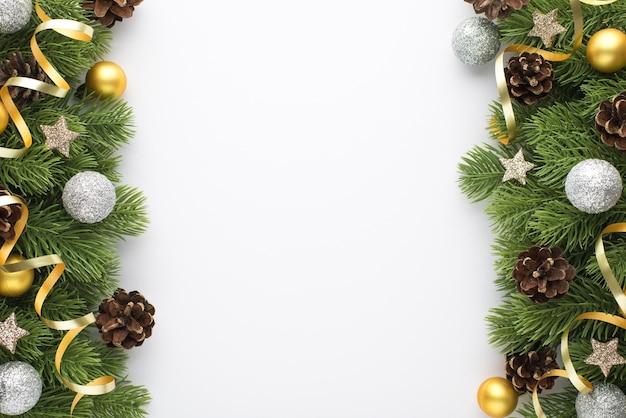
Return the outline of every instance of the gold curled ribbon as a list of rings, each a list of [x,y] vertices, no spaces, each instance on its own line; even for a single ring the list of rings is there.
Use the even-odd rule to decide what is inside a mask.
[[[49,328],[62,331],[68,331],[60,342],[55,355],[55,366],[58,374],[65,386],[76,393],[70,409],[70,415],[72,414],[78,401],[85,395],[101,395],[112,391],[115,387],[115,379],[111,376],[104,376],[96,378],[85,385],[76,384],[63,376],[61,372],[61,365],[64,354],[72,341],[86,327],[97,320],[92,312],[80,317],[64,321],[56,321],[45,318],[42,314],[42,308],[45,300],[65,269],[65,264],[59,255],[53,254],[29,259],[9,264],[5,264],[13,248],[26,227],[28,216],[28,209],[26,205],[20,198],[10,195],[0,196],[0,206],[19,204],[22,210],[22,215],[14,226],[15,236],[12,240],[4,242],[0,249],[0,267],[4,272],[9,273],[49,266],[54,266],[52,270],[42,284],[35,298],[34,307],[41,321]]]
[[[70,86],[50,63],[37,44],[36,35],[42,31],[51,29],[71,39],[82,41],[91,41],[93,34],[93,27],[76,21],[65,19],[52,19],[43,11],[37,1],[35,5],[36,13],[43,22],[36,27],[30,41],[30,46],[35,59],[54,84],[46,83],[29,77],[10,77],[0,89],[0,99],[21,136],[25,147],[15,149],[11,148],[0,147],[0,158],[17,158],[23,155],[32,144],[32,135],[24,119],[11,98],[9,87],[18,87],[34,90],[61,98],[65,97],[70,90]]]
[[[497,88],[505,120],[507,130],[507,134],[496,135],[501,143],[506,144],[515,139],[517,132],[515,117],[504,71],[504,54],[512,52],[518,53],[527,52],[532,53],[536,52],[542,55],[546,59],[552,61],[564,61],[571,57],[582,45],[583,31],[583,17],[580,3],[596,6],[609,4],[618,0],[570,0],[574,24],[574,42],[571,52],[567,53],[555,53],[538,48],[519,44],[514,44],[507,47],[498,55],[495,61]]]
[[[626,233],[626,223],[615,223],[605,227],[596,241],[595,246],[596,257],[599,267],[604,279],[616,302],[623,317],[611,314],[600,312],[589,312],[581,314],[574,318],[570,324],[565,328],[561,338],[561,355],[565,370],[556,369],[544,374],[539,380],[550,377],[557,376],[568,378],[575,388],[582,393],[589,393],[592,389],[591,383],[576,373],[575,367],[571,358],[568,345],[569,335],[570,330],[575,322],[583,320],[593,320],[607,323],[626,330],[626,290],[621,287],[614,274],[607,259],[604,247],[603,239],[605,235],[617,232]],[[542,409],[538,398],[537,389],[533,390],[533,404],[538,418],[547,418]]]

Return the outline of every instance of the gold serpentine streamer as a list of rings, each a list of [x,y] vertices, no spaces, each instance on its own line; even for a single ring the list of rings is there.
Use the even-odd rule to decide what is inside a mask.
[[[565,328],[561,338],[561,354],[565,370],[558,369],[550,371],[541,376],[539,380],[540,381],[546,378],[555,376],[568,378],[578,391],[582,393],[589,393],[592,389],[591,383],[576,373],[575,367],[571,358],[568,346],[569,332],[574,323],[581,320],[592,320],[604,322],[626,330],[626,289],[622,289],[614,274],[613,273],[605,253],[603,237],[608,234],[617,232],[626,233],[626,223],[617,223],[606,226],[597,239],[595,245],[596,257],[601,272],[616,302],[623,317],[611,314],[600,312],[589,312],[581,314],[574,318],[570,324]],[[537,389],[534,389],[532,396],[534,408],[538,418],[546,418],[539,401]]]
[[[567,53],[555,53],[538,48],[519,44],[514,44],[507,47],[498,55],[495,61],[497,88],[505,120],[507,131],[506,135],[500,133],[498,129],[494,127],[494,121],[492,121],[492,128],[501,143],[506,144],[515,139],[517,132],[517,128],[513,108],[506,81],[504,70],[504,55],[511,52],[522,53],[522,52],[537,53],[541,54],[546,59],[552,61],[564,61],[571,57],[582,45],[583,31],[583,20],[582,11],[580,3],[583,3],[595,6],[610,4],[618,0],[570,0],[570,5],[572,10],[574,25],[574,42],[571,52]]]
[[[13,240],[4,242],[0,249],[0,270],[9,273],[49,266],[54,266],[52,270],[41,286],[35,298],[34,307],[41,321],[51,329],[63,331],[68,331],[60,342],[55,355],[55,366],[58,374],[65,386],[76,393],[70,409],[70,415],[72,414],[78,401],[85,395],[100,395],[110,392],[115,389],[115,379],[111,376],[101,376],[84,385],[77,384],[64,377],[61,372],[61,365],[64,354],[72,341],[86,327],[96,321],[95,315],[91,312],[81,317],[63,321],[56,321],[48,319],[42,316],[42,308],[45,300],[65,269],[65,264],[59,255],[53,254],[34,258],[9,264],[5,264],[13,248],[26,226],[28,215],[28,208],[22,200],[14,195],[0,196],[0,206],[19,204],[22,209],[22,216],[14,225],[15,235]]]
[[[61,98],[65,97],[70,90],[70,86],[46,58],[37,44],[36,35],[42,31],[51,29],[71,39],[83,41],[91,41],[93,34],[93,27],[76,21],[65,19],[52,19],[43,11],[37,2],[35,6],[37,14],[42,21],[36,28],[30,40],[30,46],[35,59],[54,84],[46,83],[29,77],[10,77],[0,89],[0,100],[5,107],[10,117],[21,135],[24,147],[16,149],[0,147],[0,158],[17,158],[23,155],[32,144],[32,135],[24,119],[12,100],[8,87],[17,87],[31,89]]]

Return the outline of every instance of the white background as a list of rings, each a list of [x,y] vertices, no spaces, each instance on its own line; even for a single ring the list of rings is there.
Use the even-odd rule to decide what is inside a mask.
[[[484,315],[499,302],[493,283],[490,226],[481,204],[471,204],[458,187],[458,162],[471,147],[487,141],[488,106],[497,96],[493,62],[476,68],[464,64],[451,52],[452,33],[462,20],[475,15],[471,5],[461,0],[414,1],[402,0],[278,0],[186,1],[144,0],[132,18],[114,25],[114,45],[107,59],[122,65],[129,80],[124,97],[135,111],[136,139],[125,149],[121,171],[126,183],[138,187],[146,194],[151,225],[148,232],[121,245],[123,267],[121,283],[128,290],[139,290],[157,307],[155,333],[143,346],[130,351],[129,380],[147,386],[154,399],[148,409],[151,418],[346,418],[485,417],[476,403],[476,389],[485,378],[503,375],[503,357],[489,345]]]

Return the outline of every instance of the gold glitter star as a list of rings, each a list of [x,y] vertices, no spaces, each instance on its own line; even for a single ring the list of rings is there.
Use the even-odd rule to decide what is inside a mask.
[[[46,137],[45,143],[49,149],[57,149],[60,153],[66,157],[69,157],[70,143],[79,136],[79,134],[68,129],[64,115],[60,117],[54,125],[40,125],[40,126]]]
[[[505,182],[509,180],[514,179],[518,181],[522,185],[526,185],[526,173],[535,167],[536,165],[532,163],[525,161],[522,149],[520,148],[516,154],[512,159],[501,158],[499,159],[502,164],[506,170],[501,182]]]
[[[561,25],[556,21],[558,9],[555,9],[544,15],[536,10],[533,13],[534,26],[528,34],[530,36],[540,37],[546,48],[547,47],[551,47],[553,38],[556,35],[565,32],[566,28]]]
[[[14,311],[4,322],[0,323],[0,345],[1,345],[8,349],[11,353],[15,353],[17,342],[22,337],[31,334],[26,330],[18,327],[16,323],[15,314]]]
[[[606,378],[607,377],[612,366],[626,363],[626,359],[617,353],[618,343],[618,339],[616,338],[606,343],[602,343],[592,338],[591,341],[593,349],[593,353],[587,357],[584,361],[586,364],[599,366]]]

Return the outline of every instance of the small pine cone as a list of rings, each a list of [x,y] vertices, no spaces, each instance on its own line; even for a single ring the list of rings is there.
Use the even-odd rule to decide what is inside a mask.
[[[600,133],[602,142],[607,145],[615,148],[620,151],[626,151],[626,90],[617,95],[612,100],[604,100],[600,103],[598,112],[595,117],[595,128]]]
[[[552,389],[555,383],[556,376],[550,377],[540,380],[543,375],[547,372],[559,368],[556,358],[556,352],[548,347],[543,348],[519,355],[515,354],[506,355],[505,369],[507,378],[513,385],[517,391],[522,393],[527,392],[532,393],[536,388],[538,394],[543,390]]]
[[[37,61],[33,56],[23,57],[20,52],[9,52],[7,59],[4,63],[0,63],[0,88],[4,85],[9,78],[18,76],[30,78],[47,83],[51,83],[51,81]],[[22,109],[40,98],[41,94],[39,91],[15,86],[9,86],[9,93],[15,105],[18,109]]]
[[[99,20],[101,25],[110,28],[118,21],[122,21],[123,19],[132,17],[135,7],[139,5],[143,0],[87,0],[82,3],[83,8],[93,11],[94,20]]]
[[[152,329],[155,323],[154,318],[155,310],[154,306],[149,303],[142,294],[136,291],[132,291],[128,293],[123,289],[117,289],[112,297],[103,300],[99,306],[99,311],[96,321],[96,325],[104,342],[110,347],[121,347],[128,349],[142,345],[144,341],[152,335]]]
[[[22,207],[18,204],[11,204],[9,205],[0,206],[0,246],[4,244],[5,241],[12,241],[15,237],[15,232],[14,227],[17,222],[22,216]],[[0,184],[0,196],[6,196],[11,194]]]
[[[548,95],[552,88],[552,84],[554,77],[554,71],[551,63],[543,58],[540,54],[524,52],[519,55],[510,58],[507,65],[504,70],[507,85],[510,97],[522,105],[530,105],[534,104],[540,99]]]
[[[507,18],[511,13],[513,9],[520,10],[530,2],[530,0],[463,0],[466,2],[472,4],[476,14],[483,14],[484,12],[486,18],[491,21],[495,20],[496,18],[503,19]]]
[[[569,283],[573,280],[576,275],[576,269],[568,262],[560,248],[556,247],[551,248],[540,246],[532,246],[529,249],[518,254],[518,259],[512,273],[513,278],[515,279],[518,292],[527,296],[536,303],[542,304],[547,302],[551,299],[557,299],[563,297],[569,289]]]

